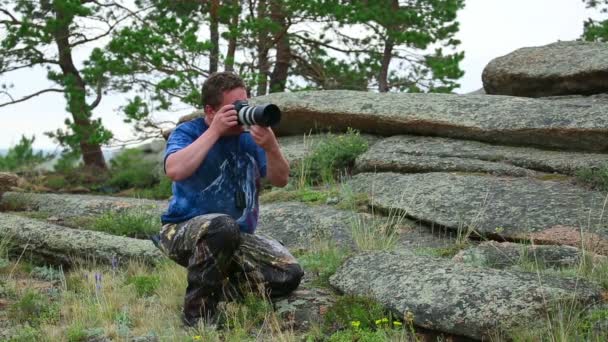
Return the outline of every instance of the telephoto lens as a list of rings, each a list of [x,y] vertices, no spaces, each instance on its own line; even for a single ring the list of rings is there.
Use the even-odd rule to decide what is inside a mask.
[[[281,112],[277,105],[269,104],[254,106],[250,106],[247,101],[242,100],[238,100],[233,103],[237,112],[237,120],[238,124],[250,126],[254,125],[267,126],[272,126],[278,124],[281,118]]]

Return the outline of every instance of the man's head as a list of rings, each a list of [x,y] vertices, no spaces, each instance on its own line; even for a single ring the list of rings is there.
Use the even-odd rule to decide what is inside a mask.
[[[243,80],[237,75],[231,72],[218,72],[212,74],[204,83],[202,87],[202,105],[204,106],[205,120],[209,126],[212,122],[216,112],[226,105],[232,104],[237,100],[247,100],[247,91]],[[243,126],[237,126],[229,133],[238,134],[243,131]]]

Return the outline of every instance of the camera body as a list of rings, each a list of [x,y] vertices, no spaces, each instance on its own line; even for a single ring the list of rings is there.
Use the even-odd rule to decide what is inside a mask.
[[[237,121],[239,125],[245,125],[250,126],[254,125],[267,126],[272,126],[278,124],[281,118],[281,112],[277,105],[271,104],[267,104],[255,106],[249,105],[248,101],[240,100],[236,100],[233,104],[237,113]]]

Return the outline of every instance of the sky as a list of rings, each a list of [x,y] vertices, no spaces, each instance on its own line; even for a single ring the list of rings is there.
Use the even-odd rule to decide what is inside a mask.
[[[599,18],[597,11],[586,10],[582,0],[466,0],[464,9],[459,12],[458,19],[461,29],[456,37],[462,41],[459,50],[465,52],[465,58],[461,64],[461,68],[466,73],[459,81],[461,85],[455,92],[460,93],[472,92],[482,87],[481,74],[485,66],[493,59],[507,54],[522,47],[541,46],[560,40],[574,40],[581,36],[584,22],[589,17]],[[70,116],[65,109],[65,101],[62,94],[48,93],[15,105],[0,107],[0,150],[15,145],[23,134],[29,137],[35,134],[34,148],[49,150],[58,149],[57,144],[42,134],[64,126],[63,121]],[[104,125],[112,131],[117,138],[124,140],[132,138],[131,127],[122,122],[123,116],[118,111],[118,107],[125,103],[126,96],[114,95],[104,98],[94,112],[94,117],[101,117]],[[47,87],[46,72],[43,68],[35,68],[11,73],[4,77],[0,76],[0,83],[10,82],[14,84],[11,94],[16,98]],[[187,107],[172,113],[157,113],[155,119],[176,121],[180,116],[192,112]],[[86,57],[88,51],[76,51],[76,59]],[[0,103],[5,102],[6,98],[0,96]]]

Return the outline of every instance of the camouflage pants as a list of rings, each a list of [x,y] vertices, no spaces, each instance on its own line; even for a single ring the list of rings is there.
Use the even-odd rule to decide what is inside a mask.
[[[184,319],[187,324],[193,324],[201,317],[212,317],[215,313],[219,301],[238,299],[242,294],[244,288],[256,291],[264,291],[266,295],[273,297],[286,295],[297,288],[303,275],[302,269],[295,259],[283,245],[266,237],[240,232],[238,225],[230,216],[219,214],[200,215],[180,224],[167,224],[163,226],[160,235],[159,248],[174,261],[187,268],[187,287],[184,302]]]

